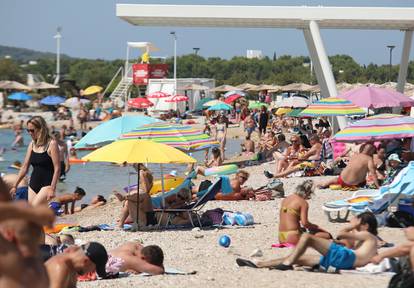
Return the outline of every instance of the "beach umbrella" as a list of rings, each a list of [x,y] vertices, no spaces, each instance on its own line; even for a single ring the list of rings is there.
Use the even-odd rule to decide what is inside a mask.
[[[229,85],[222,85],[217,87],[216,87],[212,89],[210,89],[210,91],[215,92],[226,92],[234,90],[238,90],[237,87]]]
[[[83,91],[83,95],[86,96],[95,94],[100,92],[104,89],[100,86],[96,85],[93,85],[88,87]]]
[[[207,90],[211,89],[207,86],[196,84],[192,83],[194,84],[187,85],[181,88],[184,90]]]
[[[80,106],[81,102],[82,104],[86,104],[90,103],[90,100],[82,98],[75,97],[71,97],[66,100],[65,99],[64,106],[69,107],[76,107]]]
[[[298,96],[293,96],[291,97],[285,98],[280,102],[279,107],[300,108],[306,108],[310,103],[309,99],[304,97]]]
[[[298,109],[294,109],[287,113],[286,114],[287,117],[296,117],[294,118],[303,117],[299,115],[301,114],[300,113],[305,109],[300,109],[300,108]]]
[[[161,121],[160,120],[153,118],[145,116],[122,116],[102,123],[87,133],[74,147],[77,149],[84,148],[88,146],[99,145],[117,140],[122,134],[129,132],[141,126],[152,123]]]
[[[337,98],[331,97],[329,98],[325,98],[318,101],[312,104],[302,111],[298,116],[303,117],[307,116],[309,117],[328,116],[342,116],[363,115],[367,113],[361,108],[354,104],[350,101]]]
[[[140,98],[135,98],[129,99],[127,103],[128,105],[128,107],[139,109],[143,109],[151,107],[154,105],[151,101],[144,97],[138,97]]]
[[[247,90],[252,91],[256,91],[273,90],[278,90],[280,86],[276,85],[260,84],[262,85],[258,85]]]
[[[310,91],[313,87],[313,86],[303,83],[292,83],[281,87],[281,90],[287,92],[295,91],[306,92]]]
[[[139,163],[156,163],[161,165],[161,172],[162,170],[162,164],[181,164],[196,163],[195,159],[177,149],[164,144],[158,143],[149,140],[129,139],[124,140],[119,140],[96,150],[83,157],[82,160],[94,162],[108,162],[121,164],[126,163],[132,164]],[[137,203],[137,218],[135,219],[135,223],[139,223],[139,200]],[[138,169],[137,178],[138,186],[139,188],[140,176],[140,172]],[[161,174],[162,187],[164,177]]]
[[[228,92],[227,92],[223,95],[225,98],[229,97],[233,95],[239,95],[243,97],[246,97],[247,95],[247,93],[243,91],[239,90],[233,90]]]
[[[370,109],[386,107],[410,107],[414,106],[414,100],[411,99],[403,94],[396,91],[391,90],[383,88],[372,87],[368,87],[364,86],[359,88],[354,89],[341,94],[336,97],[346,99],[359,106]]]
[[[165,100],[165,102],[172,103],[184,102],[189,100],[189,98],[187,96],[179,94],[173,96],[169,99]]]
[[[278,109],[275,113],[275,115],[279,116],[284,115],[292,111],[292,109],[291,108],[287,108],[281,107],[282,108],[278,108]]]
[[[239,94],[234,94],[230,96],[225,99],[224,102],[227,104],[229,104],[235,101],[240,98],[241,98],[245,97]]]
[[[32,99],[32,96],[23,92],[15,92],[17,93],[13,93],[10,95],[8,97],[9,100],[23,101],[27,101]]]
[[[213,106],[219,104],[224,104],[222,103],[226,104],[226,103],[217,99],[212,99],[214,100],[211,100],[207,102],[206,101],[203,105],[203,107],[208,107]]]
[[[66,99],[64,97],[53,95],[49,95],[40,100],[40,103],[43,105],[53,106],[58,105],[64,102],[65,102]]]
[[[5,81],[0,81],[0,89],[20,90],[31,90],[31,87],[28,86],[20,83],[16,81],[15,81],[3,80]]]
[[[149,93],[151,94],[147,95],[147,98],[153,98],[157,99],[162,98],[170,97],[171,95],[167,93],[160,91],[156,91],[158,92]]]
[[[202,111],[202,110],[207,108],[204,104],[212,100],[215,100],[212,98],[209,97],[201,99],[196,103],[194,110],[195,111]]]
[[[31,89],[39,90],[56,89],[60,87],[56,85],[55,85],[45,82],[37,82],[32,85],[30,85]]]
[[[339,142],[350,142],[373,141],[377,141],[387,139],[397,139],[414,137],[414,118],[407,116],[392,114],[380,114],[368,117],[356,121],[334,135],[333,139]]]
[[[249,103],[248,108],[251,109],[261,109],[262,106],[268,107],[268,104],[261,102],[257,101],[249,100]]]
[[[235,86],[239,89],[244,90],[248,90],[256,87],[257,85],[252,84],[248,83],[245,83]]]
[[[122,135],[120,139],[145,139],[154,141],[158,143],[162,143],[185,151],[201,150],[220,145],[217,141],[211,138],[200,130],[188,125],[173,124],[162,122],[142,126]]]
[[[210,111],[215,111],[226,110],[228,111],[232,109],[233,107],[223,102],[221,103],[219,103],[209,107],[207,110]]]

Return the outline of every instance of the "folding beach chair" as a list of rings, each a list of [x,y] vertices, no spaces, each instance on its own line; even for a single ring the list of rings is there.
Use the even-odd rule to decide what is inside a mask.
[[[171,222],[171,216],[176,213],[187,213],[188,216],[193,227],[196,227],[192,218],[192,214],[196,215],[199,227],[202,227],[200,211],[209,200],[214,200],[216,195],[221,189],[221,183],[223,179],[219,178],[209,187],[205,193],[195,201],[189,204],[182,208],[172,208],[158,209],[154,209],[154,212],[161,212],[160,220],[158,226],[165,215],[164,214],[168,215],[166,226]]]

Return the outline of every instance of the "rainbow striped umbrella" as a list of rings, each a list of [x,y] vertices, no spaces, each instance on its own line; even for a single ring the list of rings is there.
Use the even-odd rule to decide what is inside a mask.
[[[378,115],[367,117],[357,121],[337,133],[333,138],[334,139],[339,142],[351,142],[372,141],[388,139],[397,139],[414,137],[414,118],[407,116],[392,114],[378,114]]]
[[[165,144],[186,151],[193,151],[200,150],[216,146],[219,146],[219,143],[201,131],[189,125],[185,125],[162,123],[155,123],[142,126],[137,129],[122,135],[120,139],[146,139]]]
[[[309,106],[298,115],[301,117],[305,117],[332,116],[342,116],[363,115],[367,113],[361,108],[355,105],[351,102],[347,100],[331,97],[330,98],[326,98],[318,101],[314,103]]]

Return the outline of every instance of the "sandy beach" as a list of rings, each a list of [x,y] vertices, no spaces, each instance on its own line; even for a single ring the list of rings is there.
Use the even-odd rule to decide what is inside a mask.
[[[129,232],[117,231],[74,233],[74,237],[87,241],[98,241],[105,245],[109,250],[128,240],[141,239],[145,245],[154,244],[161,246],[165,254],[165,266],[175,268],[186,272],[197,271],[196,275],[174,276],[157,276],[145,277],[134,275],[118,279],[79,283],[78,287],[126,287],[146,285],[154,287],[276,287],[312,287],[387,287],[389,277],[376,275],[344,275],[296,271],[282,272],[273,270],[238,267],[235,262],[236,257],[247,257],[256,249],[262,249],[264,259],[283,256],[289,253],[289,249],[280,249],[270,248],[271,244],[277,242],[278,216],[281,198],[271,201],[262,202],[250,201],[231,202],[221,201],[212,201],[205,206],[205,210],[220,207],[227,210],[248,212],[254,216],[256,224],[247,228],[231,229],[211,229],[165,230],[145,232]],[[314,196],[310,201],[310,220],[325,228],[335,235],[346,224],[330,223],[321,208],[322,204],[327,201],[339,199],[349,196],[352,192],[324,190],[316,190]],[[114,224],[118,218],[121,204],[113,197],[107,205],[92,211],[85,211],[78,214],[64,217],[66,221],[72,221],[84,226],[103,223]],[[246,168],[252,174],[246,185],[257,187],[268,181],[262,174],[263,169],[269,168],[271,164],[264,164],[260,166]],[[398,245],[405,240],[402,229],[380,228],[380,236],[387,241]],[[294,191],[295,186],[306,178],[291,178],[283,180],[287,196]],[[230,248],[224,248],[218,245],[218,238],[224,234],[230,235],[232,242]],[[321,177],[312,177],[316,181]]]

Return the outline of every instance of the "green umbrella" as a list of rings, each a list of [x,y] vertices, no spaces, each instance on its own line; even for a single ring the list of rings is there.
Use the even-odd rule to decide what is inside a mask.
[[[293,110],[286,114],[285,116],[290,117],[303,117],[299,115],[304,109],[293,109]]]
[[[201,111],[208,108],[209,107],[204,107],[203,104],[212,100],[215,100],[212,98],[202,98],[204,99],[200,99],[195,106],[194,111]]]
[[[251,109],[261,109],[262,106],[266,106],[264,107],[268,108],[268,104],[262,102],[249,100],[249,103],[248,108]]]

